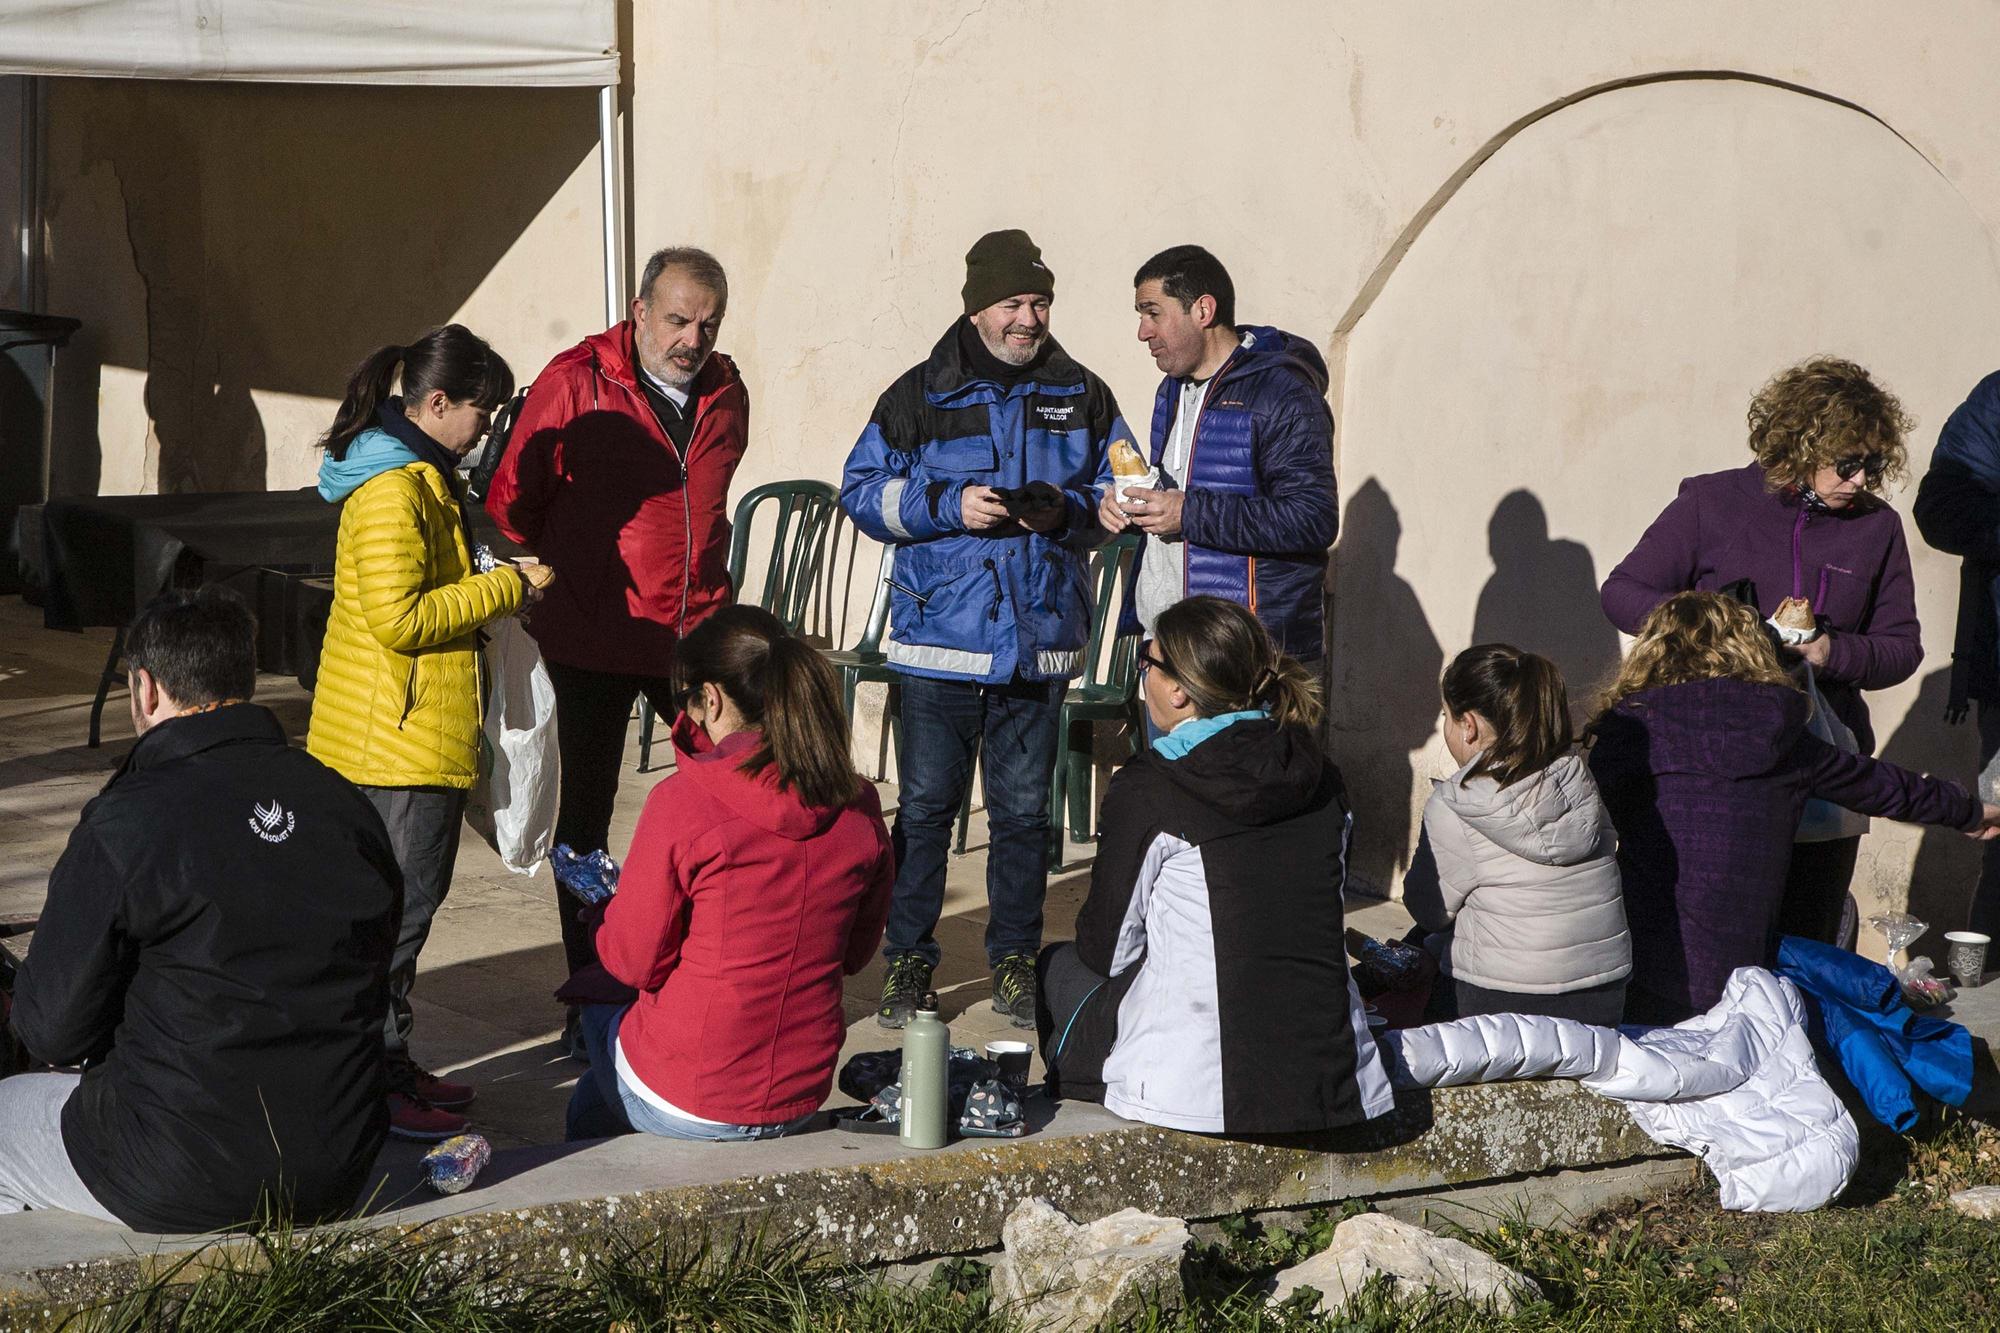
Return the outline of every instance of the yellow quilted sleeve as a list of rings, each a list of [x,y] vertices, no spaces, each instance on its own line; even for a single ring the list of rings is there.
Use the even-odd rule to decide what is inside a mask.
[[[406,653],[454,641],[489,622],[520,609],[525,589],[517,571],[503,568],[427,588],[429,543],[454,543],[457,518],[445,507],[427,499],[423,482],[411,469],[397,469],[370,480],[347,499],[343,539],[353,544],[352,559],[359,590],[358,610],[371,635],[386,649]]]

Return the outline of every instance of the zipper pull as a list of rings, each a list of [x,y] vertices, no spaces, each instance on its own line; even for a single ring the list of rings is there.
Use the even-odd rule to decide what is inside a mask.
[[[994,578],[994,597],[992,606],[989,612],[989,620],[997,622],[1004,599],[1004,588],[995,562],[989,558],[982,561],[985,568]]]

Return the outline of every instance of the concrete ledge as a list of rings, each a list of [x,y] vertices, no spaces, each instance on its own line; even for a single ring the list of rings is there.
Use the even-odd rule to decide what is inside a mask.
[[[1405,1198],[1565,1172],[1600,1171],[1675,1156],[1644,1137],[1620,1107],[1562,1081],[1456,1088],[1410,1097],[1393,1115],[1347,1131],[1251,1141],[1222,1139],[1134,1125],[1091,1105],[1066,1103],[1025,1139],[962,1141],[936,1153],[909,1153],[892,1137],[827,1131],[761,1144],[703,1145],[632,1136],[603,1142],[500,1153],[475,1190],[449,1200],[428,1195],[405,1168],[386,1174],[375,1197],[392,1203],[360,1225],[395,1232],[421,1228],[470,1265],[578,1272],[585,1256],[609,1240],[754,1228],[800,1238],[838,1258],[868,1264],[993,1248],[1006,1214],[1023,1199],[1041,1195],[1082,1220],[1130,1206],[1191,1219],[1309,1206],[1350,1198]],[[207,1238],[148,1236],[62,1214],[0,1216],[0,1329],[41,1328],[57,1309],[115,1296],[183,1258]]]

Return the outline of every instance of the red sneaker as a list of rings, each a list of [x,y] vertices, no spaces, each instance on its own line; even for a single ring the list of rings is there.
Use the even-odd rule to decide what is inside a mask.
[[[406,1094],[439,1108],[460,1109],[474,1101],[475,1089],[469,1085],[445,1080],[433,1075],[406,1058],[398,1060],[392,1058],[389,1065],[388,1078],[390,1091]]]
[[[464,1132],[469,1125],[466,1117],[437,1107],[420,1098],[401,1093],[389,1093],[388,1098],[390,1117],[390,1134],[397,1138],[425,1142],[439,1141]]]

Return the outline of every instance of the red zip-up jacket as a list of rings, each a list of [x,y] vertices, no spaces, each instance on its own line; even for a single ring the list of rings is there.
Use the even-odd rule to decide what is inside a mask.
[[[894,860],[876,793],[869,784],[844,808],[815,808],[778,786],[772,769],[752,778],[739,767],[760,741],[757,732],[736,732],[715,746],[683,716],[673,730],[679,767],[649,794],[618,884],[595,938],[599,957],[610,974],[641,992],[618,1030],[626,1061],[643,1083],[676,1107],[700,1118],[749,1125],[784,1123],[817,1109],[830,1090],[846,1029],[842,1001],[842,979],[866,967],[881,942],[894,878]]]
[[[746,445],[749,404],[744,384],[729,357],[712,353],[691,388],[696,417],[685,459],[670,441],[638,386],[630,320],[562,352],[540,373],[526,397],[505,457],[494,475],[485,504],[501,531],[554,568],[557,577],[528,622],[546,658],[571,666],[622,674],[666,676],[680,636],[734,597],[726,569],[731,530],[727,509],[729,487]]]

